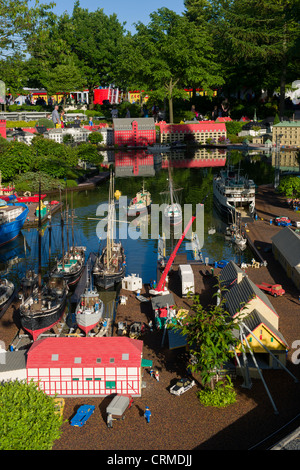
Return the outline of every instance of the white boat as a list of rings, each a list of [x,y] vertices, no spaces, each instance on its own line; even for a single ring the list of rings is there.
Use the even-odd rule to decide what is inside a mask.
[[[255,209],[255,185],[254,181],[240,175],[239,172],[234,172],[227,170],[223,170],[213,181],[213,189],[214,201],[221,212],[226,214],[235,212],[235,210],[243,215],[253,216]]]
[[[168,164],[169,179],[168,177],[169,190],[159,194],[167,194],[169,199],[168,203],[165,207],[163,212],[165,220],[172,226],[181,225],[182,223],[182,209],[180,204],[175,200],[176,196],[175,195],[176,191],[181,190],[183,188],[175,189],[174,188],[170,167]]]
[[[128,207],[128,216],[137,216],[150,210],[150,208],[152,201],[150,192],[144,188],[144,182],[142,188],[130,202],[129,206]]]
[[[88,287],[85,291],[81,296],[76,308],[75,315],[76,313],[76,322],[79,328],[87,335],[89,331],[96,327],[103,315],[104,307],[103,303],[99,296],[99,294],[96,289],[91,288],[93,287]]]
[[[238,231],[232,234],[231,241],[237,245],[240,248],[246,247],[247,241],[247,239]]]
[[[2,309],[7,303],[10,300],[14,293],[15,288],[14,284],[6,279],[1,279],[0,282],[0,309]]]

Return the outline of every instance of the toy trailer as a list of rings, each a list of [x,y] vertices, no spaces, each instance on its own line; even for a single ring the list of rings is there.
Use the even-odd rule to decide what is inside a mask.
[[[189,292],[193,294],[195,293],[194,278],[194,276],[192,268],[190,265],[179,265],[178,271],[181,281],[182,292],[182,296],[186,296]]]
[[[262,282],[264,283],[261,284],[256,286],[260,288],[260,289],[268,292],[275,297],[284,295],[285,293],[285,291],[280,284],[274,284],[274,285]]]
[[[133,401],[132,397],[126,396],[116,395],[107,407],[106,409],[107,415],[111,415],[114,420],[119,419],[123,419],[125,418],[124,413],[126,409],[131,407]]]

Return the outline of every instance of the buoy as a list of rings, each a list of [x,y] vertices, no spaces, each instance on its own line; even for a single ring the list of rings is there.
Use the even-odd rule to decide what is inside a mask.
[[[122,193],[118,190],[116,190],[114,194],[115,198],[118,200],[120,197]]]

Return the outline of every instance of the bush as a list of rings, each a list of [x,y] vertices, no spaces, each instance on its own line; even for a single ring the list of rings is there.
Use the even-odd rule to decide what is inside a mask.
[[[103,136],[101,132],[92,132],[89,136],[89,142],[94,144],[101,143],[103,140]]]
[[[36,125],[37,121],[13,121],[7,120],[6,123],[6,128],[34,128]]]
[[[1,410],[0,417],[1,436],[0,445],[0,450],[51,450],[55,440],[59,439],[61,432],[60,428],[63,423],[63,419],[60,415],[55,413],[55,404],[54,399],[38,389],[34,382],[27,383],[23,382],[14,381],[2,384],[0,388],[0,406]]]
[[[236,393],[234,389],[233,385],[229,376],[227,376],[227,381],[220,381],[216,384],[214,389],[206,388],[197,393],[200,402],[205,406],[211,406],[215,407],[222,408],[226,407],[236,402]]]

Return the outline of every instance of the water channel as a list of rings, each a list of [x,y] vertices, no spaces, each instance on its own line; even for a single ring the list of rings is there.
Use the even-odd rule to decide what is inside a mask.
[[[160,204],[164,203],[161,193],[168,187],[168,160],[170,165],[175,188],[183,188],[178,192],[180,204],[192,204],[193,208],[204,200],[204,225],[203,229],[204,239],[202,250],[203,259],[208,258],[210,263],[223,259],[231,259],[237,262],[249,262],[254,256],[248,247],[243,251],[225,239],[224,230],[229,222],[222,219],[213,203],[212,184],[213,178],[230,160],[230,164],[239,166],[242,172],[254,180],[257,185],[271,182],[274,177],[274,169],[269,157],[263,154],[255,157],[236,152],[223,151],[188,154],[184,151],[175,151],[167,157],[159,154],[149,155],[145,152],[114,152],[109,158],[115,169],[115,190],[119,190],[123,197],[127,196],[129,201],[144,184],[146,189],[150,191],[153,203]],[[98,220],[97,209],[108,200],[108,180],[94,189],[85,191],[73,191],[75,243],[85,246],[87,257],[92,252],[97,252],[105,241],[100,241],[97,235]],[[142,277],[144,284],[156,278],[158,239],[151,237],[150,229],[147,238],[142,238],[137,227],[133,224],[127,224],[127,228],[122,228],[122,242],[126,253],[127,265],[127,274],[136,273]],[[27,268],[37,268],[38,258],[38,241],[36,228],[27,229],[25,228],[16,240],[0,249],[0,262],[1,274],[18,284]],[[52,261],[61,254],[61,243],[60,212],[52,217],[52,241],[51,245]],[[48,270],[49,234],[48,226],[44,225],[43,230],[42,264],[44,273]],[[187,245],[185,240],[180,247],[180,253],[186,253],[188,261],[193,259],[193,252],[187,249]],[[171,251],[177,241],[169,239],[167,243],[167,252]],[[217,232],[210,236],[207,229],[213,225]],[[117,222],[116,227],[117,238],[121,229]],[[71,205],[71,197],[69,192],[67,204]],[[56,199],[57,195],[51,195],[48,200]]]

